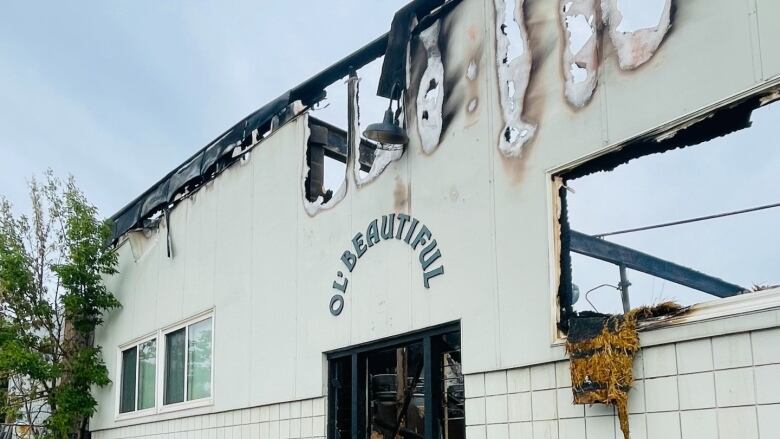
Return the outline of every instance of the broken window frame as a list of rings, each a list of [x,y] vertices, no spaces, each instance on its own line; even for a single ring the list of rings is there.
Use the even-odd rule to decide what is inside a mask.
[[[414,332],[356,346],[326,353],[328,367],[327,398],[327,439],[359,439],[368,437],[369,427],[366,423],[370,407],[368,399],[369,390],[367,360],[370,354],[420,343],[423,348],[423,365],[420,377],[424,387],[424,439],[438,439],[442,437],[441,422],[444,415],[437,408],[441,407],[443,394],[442,381],[443,373],[441,364],[433,364],[443,351],[441,344],[436,342],[447,335],[456,335],[460,339],[461,333],[460,322],[453,322]],[[343,419],[337,407],[343,397],[348,401],[350,409],[346,419],[350,422],[348,438],[339,434],[339,423],[337,418]],[[350,390],[348,396],[339,391],[343,388]],[[349,387],[342,382],[345,376],[349,380]],[[463,428],[465,437],[465,406]],[[463,350],[459,341],[458,352]]]
[[[762,87],[703,111],[686,115],[676,122],[659,127],[614,146],[585,161],[580,160],[549,171],[551,194],[556,211],[552,213],[553,219],[551,256],[555,274],[553,300],[556,340],[565,339],[568,328],[568,319],[576,315],[572,301],[573,294],[571,252],[578,253],[614,264],[621,281],[618,285],[621,292],[624,308],[628,306],[626,269],[632,269],[710,294],[714,300],[698,303],[692,306],[703,312],[677,319],[666,319],[666,323],[698,321],[780,306],[780,289],[771,289],[772,297],[768,298],[742,294],[749,289],[635,250],[572,230],[569,226],[567,204],[567,181],[599,172],[608,172],[623,164],[649,155],[697,145],[750,127],[752,111],[780,100],[780,86],[775,83]],[[650,321],[639,325],[639,329],[653,329],[656,322]],[[749,306],[731,305],[748,300],[755,302]]]

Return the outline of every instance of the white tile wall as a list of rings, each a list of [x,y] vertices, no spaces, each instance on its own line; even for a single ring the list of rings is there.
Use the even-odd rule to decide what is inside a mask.
[[[492,395],[507,394],[507,376],[506,371],[501,371],[491,372],[485,374],[485,395],[489,396]]]
[[[715,338],[712,340],[713,346],[713,351],[714,365],[716,369],[722,369],[748,366],[752,365],[752,352],[750,340],[750,335],[746,333],[741,333]]]
[[[758,365],[771,364],[780,364],[780,328],[774,328],[768,330],[758,331],[751,334],[754,360],[754,364]]]
[[[531,389],[535,391],[556,388],[555,369],[555,365],[552,363],[537,366],[533,366],[530,368],[531,382]]]
[[[711,372],[704,372],[678,376],[678,390],[681,410],[690,410],[711,408],[716,406],[715,395],[714,374]]]
[[[486,422],[487,424],[506,423],[508,422],[507,397],[506,393],[501,395],[490,396],[485,399]]]
[[[680,416],[679,412],[665,412],[663,413],[649,413],[647,416],[647,421],[648,437],[652,438],[675,439],[681,438],[680,423]]]
[[[705,339],[690,341],[677,344],[676,348],[677,366],[680,374],[700,372],[713,370],[713,365],[712,342],[709,338]]]
[[[715,409],[709,409],[705,410],[692,410],[680,412],[681,433],[684,438],[689,439],[710,439],[718,437],[717,412]]]
[[[648,412],[670,411],[679,409],[679,403],[677,381],[677,376],[671,376],[669,377],[653,378],[645,380],[645,388],[646,408]]]
[[[756,395],[757,403],[762,404],[767,404],[780,403],[780,364],[768,365],[757,366],[755,369]],[[780,345],[780,339],[776,342]]]
[[[720,438],[753,438],[758,437],[757,410],[756,406],[748,406],[744,407],[737,407],[718,409],[718,427]]]
[[[720,371],[715,371],[716,393],[716,398],[719,407],[738,406],[751,404],[755,403],[755,394],[754,373],[753,368],[740,368]]]
[[[487,439],[509,439],[509,425],[505,423],[501,424],[488,425],[486,430],[487,432]]]
[[[677,371],[677,362],[675,354],[675,345],[665,345],[643,349],[644,377],[649,378],[676,375]]]
[[[769,438],[780,432],[780,404],[774,404],[772,405],[766,405],[758,406],[758,420],[759,436],[763,438]]]
[[[631,439],[780,439],[780,328],[676,343],[641,350],[634,363],[635,382],[629,397]],[[497,427],[503,417],[503,401],[492,394],[487,400],[482,395],[500,391],[502,383],[506,383],[506,422],[508,426],[508,439],[549,438],[560,439],[620,439],[622,435],[614,408],[601,405],[584,406],[572,404],[571,383],[567,361],[553,363],[484,374],[473,374],[466,377],[468,439],[484,439],[488,436],[504,439],[504,430]],[[476,428],[487,423],[487,431]],[[475,389],[469,389],[469,383],[474,383]],[[478,413],[468,412],[473,407]]]
[[[508,402],[508,422],[517,422],[532,421],[531,392],[522,392],[524,393],[507,394]]]
[[[572,439],[586,439],[586,427],[584,418],[574,418],[572,419],[563,419],[559,421],[559,436]]]
[[[324,439],[326,434],[325,427],[325,398],[306,400],[211,414],[174,419],[93,432],[93,439],[115,439],[138,438],[173,439]]]
[[[520,368],[507,371],[508,392],[513,393],[531,391],[530,376],[530,369],[526,368]]]

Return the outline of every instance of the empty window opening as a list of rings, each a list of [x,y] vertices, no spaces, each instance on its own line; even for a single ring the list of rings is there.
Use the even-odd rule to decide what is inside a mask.
[[[566,318],[583,311],[618,314],[627,309],[671,300],[686,306],[721,298],[773,289],[780,283],[777,262],[780,258],[780,234],[776,231],[780,218],[780,192],[776,191],[776,171],[780,165],[780,153],[774,141],[776,127],[780,122],[780,103],[758,108],[758,100],[708,116],[686,128],[652,139],[643,139],[624,147],[621,151],[603,156],[561,175],[561,237],[562,241],[560,302],[562,329],[566,327]],[[734,128],[719,128],[731,124]]]
[[[460,336],[457,330],[435,330],[431,333],[404,337],[396,343],[383,342],[332,356],[329,362],[329,439],[344,439],[353,437],[353,431],[359,432],[356,437],[428,439],[432,438],[465,439],[465,402],[460,350]]]

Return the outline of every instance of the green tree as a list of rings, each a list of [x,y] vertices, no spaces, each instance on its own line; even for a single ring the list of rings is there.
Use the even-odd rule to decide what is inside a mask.
[[[110,224],[98,219],[96,208],[88,202],[71,177],[65,183],[48,170],[43,181],[33,179],[29,185],[31,208],[29,215],[14,214],[13,207],[5,197],[0,197],[0,383],[7,380],[9,390],[0,401],[0,411],[8,420],[43,428],[31,434],[51,438],[84,437],[89,417],[96,411],[97,403],[91,393],[92,388],[111,383],[99,347],[94,345],[93,335],[96,327],[101,324],[105,313],[121,305],[104,285],[103,278],[116,273],[117,257],[112,248],[106,245],[110,236]]]

